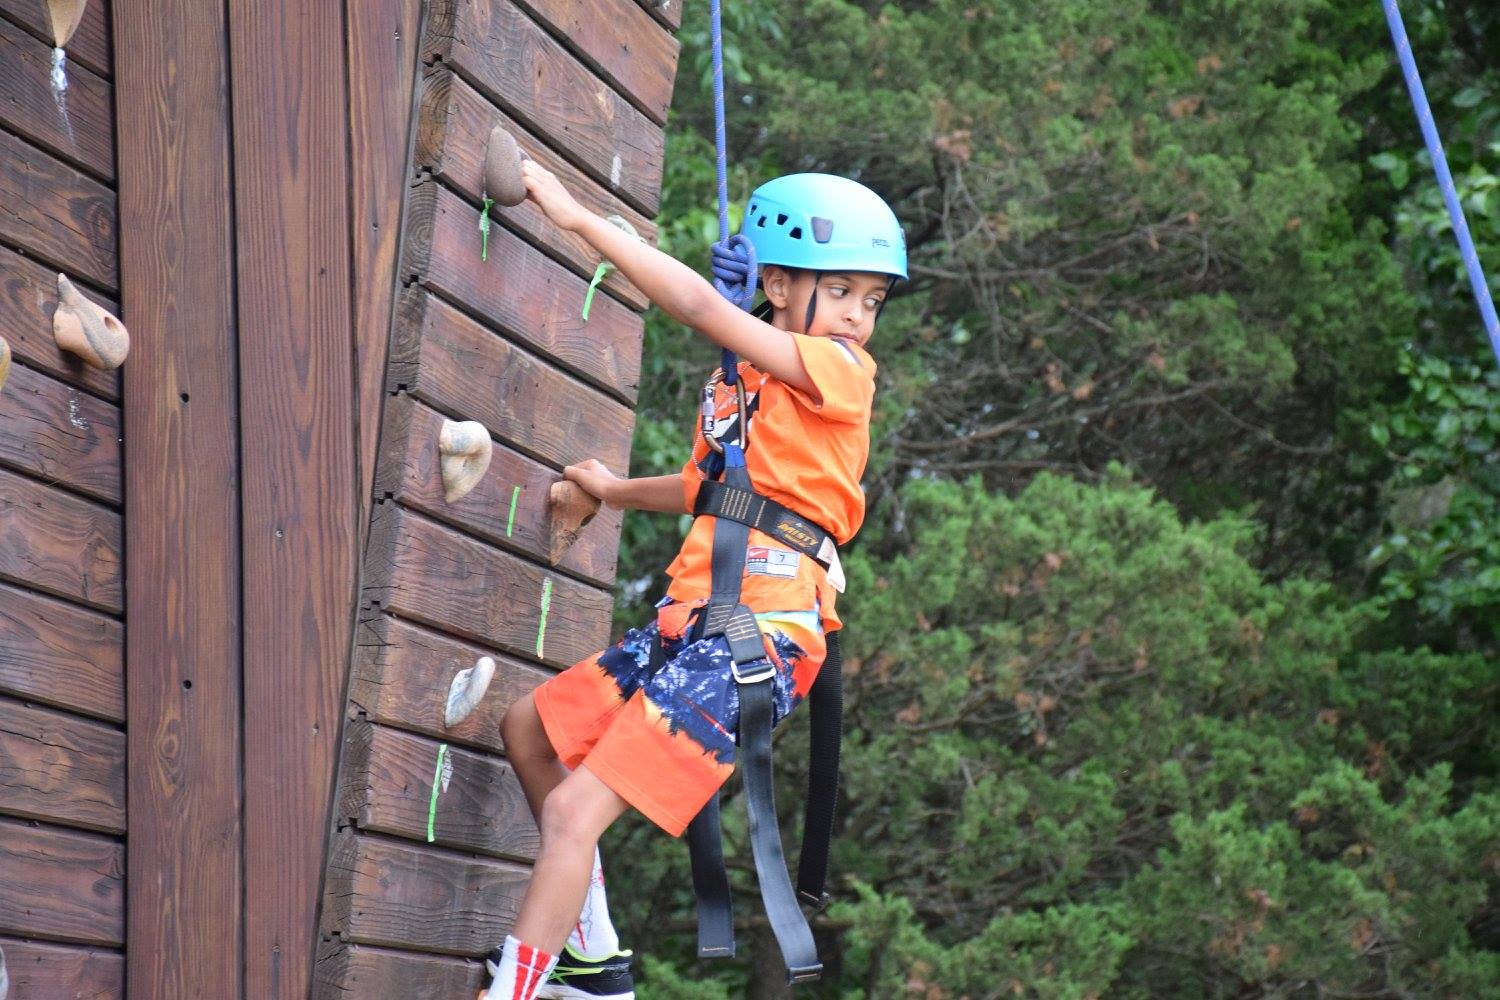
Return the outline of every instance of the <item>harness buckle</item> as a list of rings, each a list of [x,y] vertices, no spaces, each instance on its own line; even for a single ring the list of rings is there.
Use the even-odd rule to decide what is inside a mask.
[[[732,662],[731,671],[738,684],[752,684],[771,679],[776,673],[776,668],[770,659],[762,657],[742,665],[737,661]]]

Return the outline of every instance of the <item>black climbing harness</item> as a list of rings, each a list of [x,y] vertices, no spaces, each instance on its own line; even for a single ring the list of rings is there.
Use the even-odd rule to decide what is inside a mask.
[[[715,435],[715,385],[724,378],[718,372],[706,385],[703,435],[710,448],[708,475],[695,498],[694,515],[715,517],[711,563],[712,593],[706,606],[697,611],[688,637],[692,641],[723,636],[730,650],[739,703],[738,754],[746,796],[751,844],[763,904],[793,983],[816,980],[822,973],[816,947],[798,899],[820,910],[829,900],[825,888],[837,790],[842,717],[841,651],[838,631],[827,636],[827,654],[809,694],[812,733],[808,796],[796,894],[792,890],[781,842],[774,801],[771,753],[776,666],[768,656],[756,615],[739,600],[750,530],[758,530],[836,572],[838,555],[832,535],[815,523],[753,489],[744,458],[753,406],[746,406],[743,379],[735,379],[736,415],[720,434]],[[732,957],[735,951],[732,906],[723,853],[717,791],[686,831],[699,917],[699,957]],[[659,642],[653,656],[664,655]]]

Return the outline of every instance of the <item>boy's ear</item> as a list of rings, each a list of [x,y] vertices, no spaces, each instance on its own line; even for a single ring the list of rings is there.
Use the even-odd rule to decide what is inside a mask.
[[[779,265],[769,264],[763,266],[761,270],[760,286],[767,299],[778,310],[786,309],[790,303],[791,285],[791,277],[788,271]]]

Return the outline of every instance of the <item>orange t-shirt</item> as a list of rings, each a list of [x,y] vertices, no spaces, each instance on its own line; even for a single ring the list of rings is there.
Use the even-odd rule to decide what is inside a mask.
[[[758,410],[751,416],[746,464],[753,488],[827,530],[841,546],[856,534],[865,515],[865,499],[860,483],[869,453],[869,433],[876,367],[873,358],[857,343],[843,338],[813,337],[793,333],[794,343],[823,402],[740,361],[737,371],[745,383],[747,405],[758,395]],[[751,528],[740,600],[754,611],[811,609],[817,604],[826,631],[842,627],[835,610],[836,592],[822,564]],[[705,603],[710,594],[712,537],[716,517],[697,517],[678,554],[666,572],[673,579],[666,596],[685,603]],[[710,449],[700,434],[695,434],[692,458],[681,471],[686,509],[691,512]],[[716,395],[716,417],[724,421],[736,415],[734,390],[720,383]]]

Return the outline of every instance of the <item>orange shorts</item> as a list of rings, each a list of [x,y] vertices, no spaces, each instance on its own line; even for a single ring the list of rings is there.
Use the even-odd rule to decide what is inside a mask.
[[[657,619],[644,627],[628,630],[619,643],[572,666],[535,689],[534,698],[543,726],[559,758],[570,769],[582,764],[655,824],[678,837],[733,771],[738,721],[738,691],[730,670],[731,657],[724,637],[687,642],[688,616],[704,602],[680,603],[666,597],[658,604]],[[807,694],[824,659],[826,647],[817,609],[757,613],[769,658],[778,670],[774,679],[774,722],[778,725]],[[650,669],[652,645],[661,642],[665,661],[654,674]]]

